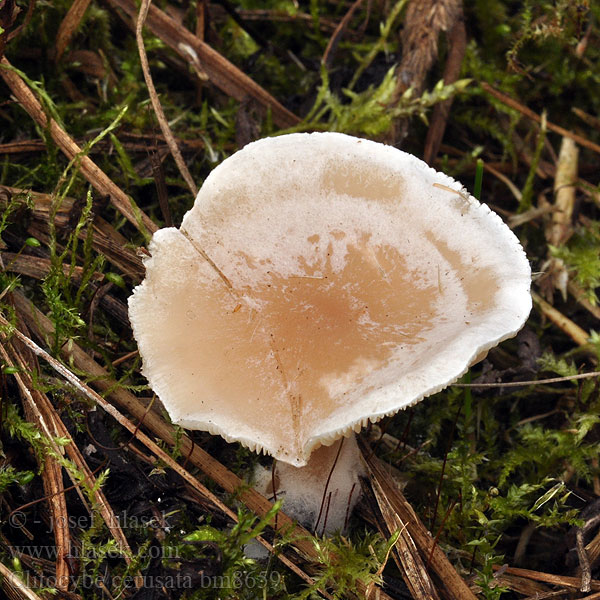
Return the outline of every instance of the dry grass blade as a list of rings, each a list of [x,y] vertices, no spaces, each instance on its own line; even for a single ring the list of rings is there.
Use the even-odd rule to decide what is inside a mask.
[[[572,139],[563,137],[559,154],[554,183],[555,203],[556,210],[552,214],[552,225],[548,242],[555,246],[561,245],[569,236],[571,232],[571,223],[575,199],[575,193],[578,177],[578,148]]]
[[[530,579],[519,577],[502,572],[503,573],[497,572],[494,576],[494,580],[501,586],[513,591],[517,592],[527,597],[536,598],[543,598],[545,593],[546,594],[550,592],[549,587],[539,582]]]
[[[589,126],[600,130],[600,119],[597,117],[595,117],[576,107],[574,107],[570,110],[585,122]]]
[[[360,438],[359,443],[365,460],[369,468],[372,480],[376,481],[392,511],[404,525],[408,533],[414,542],[423,560],[430,560],[430,565],[440,584],[438,588],[441,594],[450,600],[476,600],[475,596],[468,586],[452,566],[443,552],[435,542],[410,505],[403,495],[391,482],[379,460]]]
[[[0,154],[18,154],[32,152],[40,152],[45,150],[46,146],[44,142],[40,140],[21,140],[23,141],[7,142],[9,143],[0,144]]]
[[[544,379],[509,382],[487,383],[455,383],[451,384],[452,387],[475,388],[491,388],[514,387],[520,387],[532,385],[541,385],[566,382],[566,381],[570,381],[600,377],[600,371],[593,371],[595,372],[582,373],[572,376],[559,377]]]
[[[387,538],[395,532],[399,532],[399,538],[392,550],[395,561],[409,590],[415,599],[424,598],[439,599],[439,596],[428,574],[424,563],[413,540],[402,521],[391,505],[376,473],[370,471],[370,480],[375,499],[385,523],[385,527],[379,527]]]
[[[547,241],[550,246],[559,247],[568,240],[572,233],[572,218],[575,201],[575,192],[578,179],[578,148],[573,140],[563,137],[555,171],[554,189],[555,201],[552,206],[541,197],[539,203],[542,209],[552,208],[551,220],[546,224],[545,232]],[[568,270],[563,259],[550,255],[541,268],[544,274],[538,282],[541,293],[547,300],[551,302],[555,291],[559,291],[566,303],[569,275]]]
[[[579,568],[581,575],[581,580],[580,591],[586,593],[591,591],[591,582],[592,576],[589,557],[586,550],[582,528],[577,528],[576,533],[576,547],[579,563]]]
[[[59,230],[71,229],[80,217],[81,205],[75,199],[67,197],[63,198],[58,209],[53,205],[53,197],[49,194],[45,194],[19,188],[7,187],[0,187],[0,195],[4,190],[10,194],[11,199],[21,200],[25,205],[27,199],[31,199],[34,205],[32,211],[33,222],[28,229],[29,234],[41,240],[48,240],[48,225],[51,213],[54,219],[54,226]],[[93,248],[126,275],[130,276],[135,281],[139,281],[144,275],[145,271],[141,260],[134,251],[130,249],[128,240],[110,224],[99,216],[94,215],[93,226]],[[87,232],[83,231],[79,234],[81,239],[85,238]],[[0,196],[0,209],[6,204]]]
[[[130,197],[113,182],[89,157],[82,154],[82,150],[70,136],[52,119],[47,117],[40,103],[26,83],[14,69],[4,56],[0,61],[0,75],[23,107],[40,127],[49,131],[53,139],[69,160],[79,159],[81,172],[94,188],[102,194],[108,195],[113,204],[136,228],[144,233],[152,233],[158,229],[153,221],[138,208],[133,203]]]
[[[8,37],[8,31],[14,22],[15,16],[15,4],[14,0],[8,0],[1,3],[0,6],[0,57],[3,57]]]
[[[142,0],[139,14],[136,23],[136,41],[143,73],[149,93],[153,108],[163,134],[179,170],[191,193],[195,197],[198,191],[198,189],[186,165],[180,150],[172,133],[161,105],[151,75],[147,55],[145,50],[142,31],[146,20],[151,3],[151,0]]]
[[[13,598],[20,598],[24,600],[43,600],[37,593],[33,591],[32,586],[25,582],[2,563],[0,561],[0,573],[1,577],[0,582],[0,586],[5,589],[6,593]]]
[[[48,501],[56,548],[56,564],[55,568],[56,588],[60,591],[67,591],[69,587],[70,573],[66,558],[71,552],[71,540],[68,526],[69,520],[62,476],[62,470],[56,458],[52,456],[46,456],[41,466],[44,492]],[[16,349],[11,345],[13,359],[8,354],[5,347],[0,347],[0,354],[6,364],[18,368],[20,372],[15,377],[21,392],[26,419],[43,430],[51,441],[57,435],[51,425],[45,421],[33,396],[34,392],[33,384],[26,371],[27,365]],[[55,451],[60,452],[59,448],[55,446]]]
[[[74,0],[67,13],[61,23],[56,37],[55,48],[55,57],[57,61],[61,58],[73,35],[77,29],[91,1],[92,0]]]
[[[60,207],[53,207],[51,194],[40,193],[25,189],[6,186],[1,186],[0,192],[7,195],[7,199],[18,201],[26,206],[28,198],[33,202],[32,215],[33,219],[47,232],[51,212],[54,212],[54,224],[57,229],[64,229],[70,225],[76,210],[76,202],[73,198],[65,197],[62,201]],[[2,199],[0,199],[0,208],[4,209],[7,203]]]
[[[139,281],[143,278],[145,271],[141,258],[135,252],[129,248],[130,244],[124,236],[105,220],[95,215],[93,222],[93,240],[92,244],[95,250],[107,258],[107,260],[135,281]],[[82,240],[85,234],[81,233]]]
[[[577,577],[562,576],[541,572],[526,569],[511,567],[504,568],[505,573],[550,584],[573,589],[579,589],[581,583],[581,579]],[[600,580],[590,580],[590,589],[596,591],[600,590]]]
[[[63,356],[78,369],[90,374],[95,386],[102,391],[107,392],[109,398],[140,421],[154,435],[170,446],[177,444],[186,461],[194,465],[216,482],[219,486],[229,493],[237,493],[239,500],[261,518],[272,508],[272,503],[243,481],[213,457],[191,441],[185,434],[177,439],[172,426],[167,423],[155,412],[148,412],[146,407],[131,393],[117,385],[103,368],[74,343],[70,343],[62,349]],[[25,297],[18,293],[13,293],[12,298],[19,314],[38,338],[43,340],[52,336],[54,329],[49,319],[29,303]],[[311,560],[317,560],[317,554],[309,532],[293,522],[286,514],[279,512],[274,528],[286,530],[294,529],[293,545],[304,556]],[[231,515],[231,511],[217,498],[194,478],[191,484],[227,514]],[[374,587],[364,598],[386,600],[390,597],[378,587]],[[358,581],[359,592],[363,594],[367,593],[367,586]],[[140,430],[124,419],[136,431]],[[286,561],[285,557],[278,555],[279,560]],[[181,468],[176,464],[178,473]],[[186,482],[190,476],[186,473]],[[169,465],[174,462],[169,458]]]
[[[54,447],[54,453],[63,453],[53,442],[54,437],[60,437],[70,441],[63,449],[76,467],[83,473],[86,484],[90,490],[94,490],[94,499],[100,514],[128,564],[132,563],[132,551],[115,514],[101,489],[96,489],[96,478],[84,459],[66,427],[55,411],[50,401],[46,395],[34,389],[33,382],[27,373],[28,367],[22,358],[18,363],[21,373],[15,376],[25,400],[25,405],[35,416],[37,422],[49,441]],[[63,516],[56,525],[56,531],[61,532],[69,522],[68,518]],[[79,492],[80,482],[69,474],[73,483]],[[56,497],[54,492],[47,491],[46,494],[53,503]],[[57,548],[63,548],[67,546],[64,540],[57,540]],[[68,552],[57,552],[57,560],[68,555]],[[68,581],[69,572],[67,568],[61,581]],[[81,499],[85,506],[88,502],[80,492]],[[57,579],[60,572],[57,568]],[[66,514],[66,504],[63,508]]]
[[[593,539],[585,546],[585,551],[590,565],[596,565],[600,557],[600,533],[597,533]]]
[[[228,95],[239,101],[243,101],[252,98],[265,109],[271,110],[273,121],[282,128],[291,127],[299,122],[299,118],[284,107],[265,90],[207,44],[156,7],[150,5],[146,23],[149,30],[182,57],[188,63],[192,62],[192,66],[198,67],[207,74],[211,82]],[[134,0],[108,0],[109,4],[116,8],[120,8],[132,18],[137,18],[137,8]]]

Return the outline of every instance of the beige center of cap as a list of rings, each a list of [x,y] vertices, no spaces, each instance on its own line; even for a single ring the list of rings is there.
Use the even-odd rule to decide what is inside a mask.
[[[465,371],[474,357],[520,329],[530,309],[530,269],[517,239],[493,212],[464,194],[458,184],[413,157],[390,147],[338,134],[296,134],[254,142],[222,163],[207,179],[180,230],[169,227],[154,235],[146,278],[130,298],[130,316],[144,361],[144,372],[174,420],[187,427],[205,429],[270,453],[291,464],[303,465],[313,449],[365,424],[413,403],[453,381]]]

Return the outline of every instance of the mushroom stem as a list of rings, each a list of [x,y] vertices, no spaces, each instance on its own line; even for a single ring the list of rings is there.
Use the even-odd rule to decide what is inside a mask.
[[[296,467],[280,461],[275,462],[273,474],[269,473],[269,479],[266,488],[272,490],[275,485],[277,498],[284,498],[284,508],[285,512],[316,533],[321,535],[345,529],[350,515],[361,494],[360,476],[365,473],[354,432],[348,437],[342,438],[330,446],[321,446],[312,453],[306,467]]]

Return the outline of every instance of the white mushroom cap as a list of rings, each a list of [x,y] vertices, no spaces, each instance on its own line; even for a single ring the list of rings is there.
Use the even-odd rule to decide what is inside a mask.
[[[209,175],[181,227],[158,230],[151,241],[146,278],[130,298],[130,318],[144,363],[143,372],[175,422],[187,428],[208,430],[297,466],[305,465],[312,450],[437,392],[462,375],[477,357],[520,330],[530,311],[530,266],[516,237],[495,213],[465,192],[461,185],[413,156],[389,146],[336,133],[293,134],[256,141],[227,159]]]

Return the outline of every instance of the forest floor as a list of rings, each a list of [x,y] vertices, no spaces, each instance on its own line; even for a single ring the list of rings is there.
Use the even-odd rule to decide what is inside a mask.
[[[588,1],[394,0],[237,0],[142,0],[0,0],[0,586],[11,599],[68,598],[188,598],[299,599],[303,598],[600,599],[600,309],[597,295],[600,284],[600,4]],[[457,179],[501,216],[522,243],[532,267],[533,310],[521,333],[497,346],[457,384],[361,431],[371,480],[344,536],[312,536],[245,483],[268,458],[211,434],[174,427],[141,373],[142,363],[128,318],[127,299],[144,278],[143,258],[153,231],[180,223],[213,167],[253,140],[285,132],[336,131],[394,145]],[[243,548],[255,538],[269,550],[265,559],[247,558]]]

